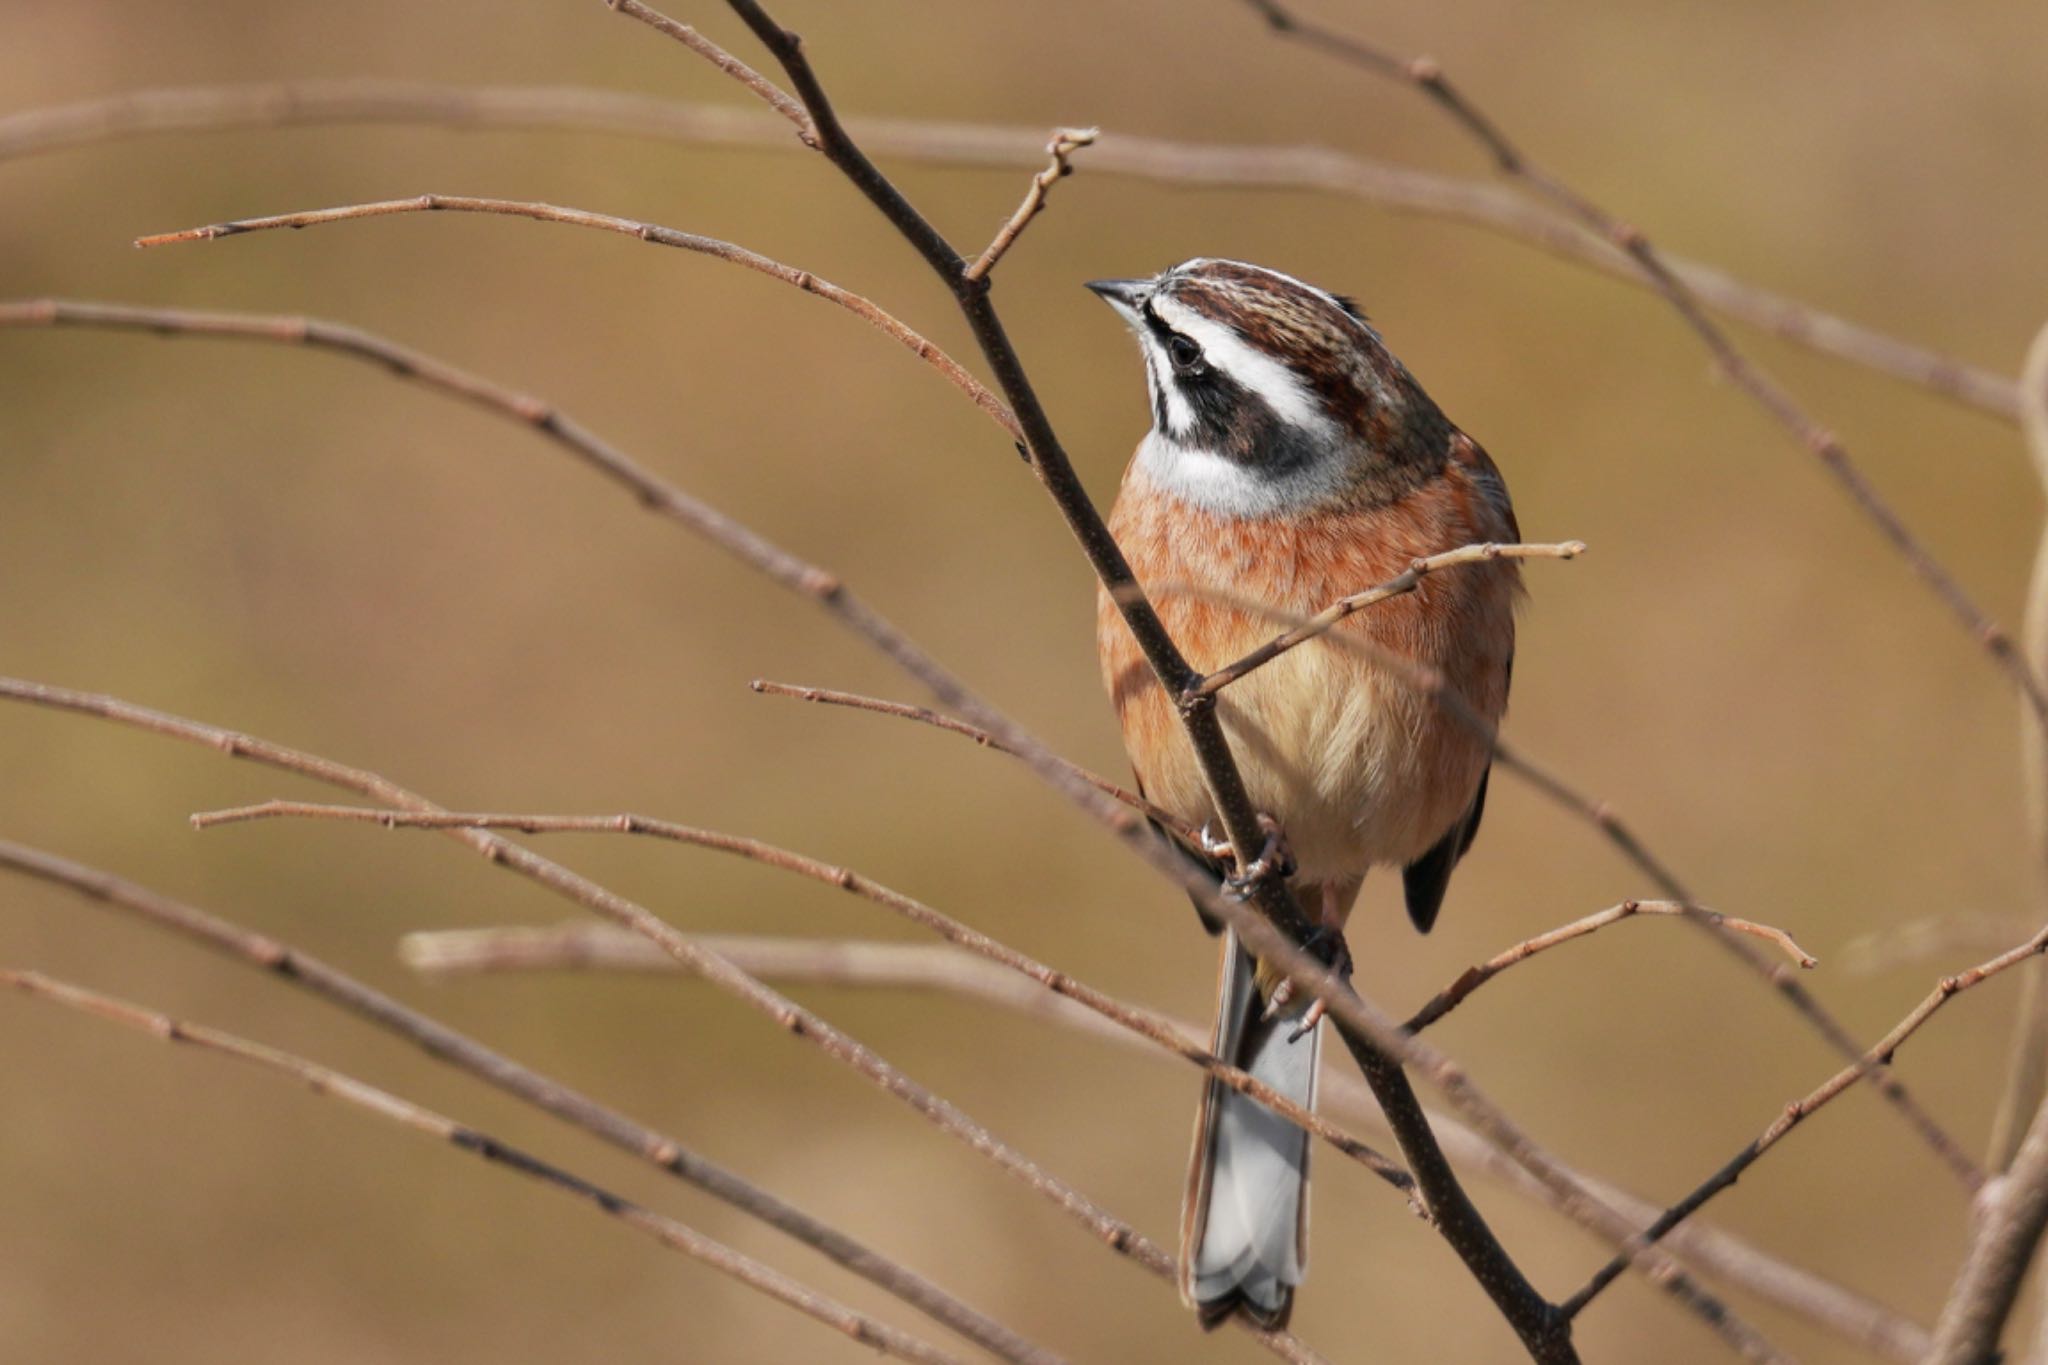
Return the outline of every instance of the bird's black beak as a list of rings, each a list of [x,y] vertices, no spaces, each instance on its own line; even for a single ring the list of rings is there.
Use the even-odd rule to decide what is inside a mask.
[[[1120,310],[1129,312],[1138,309],[1152,281],[1131,279],[1106,279],[1087,282],[1086,287]]]

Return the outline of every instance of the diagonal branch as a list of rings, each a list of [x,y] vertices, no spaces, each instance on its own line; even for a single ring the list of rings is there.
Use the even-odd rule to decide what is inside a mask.
[[[288,1053],[30,972],[0,968],[0,986],[205,1052],[243,1061],[300,1082],[311,1090],[441,1140],[460,1150],[559,1190],[624,1223],[670,1249],[694,1258],[866,1345],[900,1359],[932,1365],[958,1365],[957,1359],[895,1328],[853,1310],[675,1220],[645,1208],[509,1144],[356,1079]]]
[[[1368,658],[1399,681],[1432,698],[1461,722],[1489,740],[1497,763],[1528,782],[1546,798],[1599,830],[1629,862],[1645,873],[1665,896],[1687,908],[1685,918],[1711,932],[1714,940],[1763,979],[1845,1058],[1860,1058],[1863,1049],[1836,1018],[1788,972],[1733,933],[1639,837],[1608,802],[1585,795],[1551,770],[1504,742],[1496,727],[1476,712],[1440,671],[1354,633],[1338,633],[1329,637],[1343,648]],[[1933,1119],[1882,1064],[1874,1069],[1872,1083],[1963,1185],[1974,1193],[1986,1177],[1964,1148]],[[1261,615],[1277,623],[1301,627],[1304,617],[1214,589],[1187,589],[1247,613]]]
[[[1056,130],[1046,149],[1050,161],[1046,168],[1032,178],[1023,201],[976,260],[964,272],[965,279],[978,281],[985,278],[1030,222],[1044,209],[1051,186],[1072,172],[1071,158],[1076,151],[1094,143],[1099,135],[1099,129],[1063,129]]]
[[[830,885],[873,902],[939,935],[948,943],[1012,971],[1183,1057],[1217,1080],[1254,1099],[1335,1147],[1399,1190],[1410,1192],[1414,1184],[1400,1165],[1203,1047],[1190,1046],[1165,1019],[1128,1006],[1099,990],[1007,946],[949,916],[847,868],[830,865],[757,840],[633,814],[587,816],[523,813],[415,811],[278,800],[253,805],[194,814],[190,819],[196,829],[275,818],[320,819],[422,829],[507,829],[527,833],[587,833],[644,835],[730,854]]]
[[[657,944],[688,971],[740,1000],[782,1029],[855,1072],[1044,1197],[1112,1249],[1171,1285],[1176,1279],[1172,1258],[1160,1247],[1006,1143],[973,1118],[907,1076],[869,1048],[680,932],[644,907],[520,845],[485,831],[454,827],[448,834],[485,858]],[[262,739],[131,704],[112,697],[0,677],[0,698],[106,719],[355,792],[383,805],[418,812],[439,812],[435,804],[380,774]],[[1290,1334],[1246,1325],[1242,1328],[1278,1356],[1293,1362],[1317,1362],[1322,1358]]]
[[[250,931],[127,880],[33,848],[0,840],[0,868],[59,886],[183,936],[272,975],[416,1045],[427,1053],[638,1157],[775,1228],[890,1293],[1004,1360],[1021,1365],[1057,1365],[1059,1358],[975,1310],[902,1265],[694,1151],[670,1135],[655,1131],[407,1006],[293,946]]]
[[[868,711],[914,721],[970,739],[978,745],[1015,757],[1017,752],[983,729],[927,708],[835,690],[801,686],[757,678],[748,685],[757,694],[792,698],[804,701]],[[1076,764],[1068,764],[1073,774],[1147,817],[1192,847],[1199,845],[1199,832],[1192,826],[1140,796]]]
[[[1575,189],[1538,166],[1447,79],[1438,63],[1427,57],[1405,58],[1339,30],[1301,19],[1281,0],[1244,0],[1276,33],[1302,42],[1381,76],[1407,82],[1426,96],[1487,151],[1501,173],[1521,183],[1631,256],[1651,285],[1706,348],[1723,373],[1782,426],[1837,480],[1860,510],[2004,672],[2036,716],[2048,726],[2048,690],[2006,630],[1987,615],[1862,472],[1839,437],[1811,417],[1784,386],[1749,359],[1733,343],[1639,227],[1616,218]]]
[[[743,936],[716,938],[717,949],[761,976],[778,981],[872,988],[944,991],[1135,1048],[1144,1040],[1017,977],[949,946],[858,940]],[[1901,1365],[1918,1365],[1930,1341],[1926,1330],[1872,1301],[1700,1221],[1689,1220],[1669,1232],[1660,1244],[1707,1273],[1762,1297]],[[674,961],[637,936],[600,924],[574,922],[549,928],[514,927],[412,932],[400,940],[399,957],[414,970],[436,981],[467,974],[560,970],[678,973]],[[1450,1154],[1531,1199],[1557,1207],[1551,1193],[1479,1136],[1447,1117],[1431,1116]],[[1320,1103],[1358,1123],[1386,1125],[1368,1089],[1332,1066],[1321,1079]],[[1663,1210],[1622,1190],[1580,1177],[1641,1230]],[[1207,1032],[1184,1020],[1174,1025],[1188,1042],[1200,1044]]]
[[[1633,1243],[1650,1245],[1738,1179],[1747,1168],[1811,1114],[1882,1065],[1888,1065],[1895,1051],[1947,1002],[1955,996],[2016,965],[2048,952],[2048,927],[2028,941],[1966,971],[1942,978],[1928,995],[1864,1055],[1803,1098],[1787,1106],[1767,1128],[1697,1188],[1667,1210]],[[1627,1266],[1626,1247],[1562,1306],[1567,1315],[1574,1315],[1603,1290]]]
[[[1474,544],[1413,560],[1405,571],[1382,584],[1344,597],[1234,661],[1203,676],[1193,689],[1193,696],[1211,696],[1292,649],[1327,632],[1353,614],[1391,598],[1415,592],[1429,574],[1446,568],[1497,560],[1543,558],[1570,560],[1585,552],[1585,542],[1576,540],[1553,544]],[[1155,584],[1154,590],[1163,594],[1190,590],[1186,584]]]

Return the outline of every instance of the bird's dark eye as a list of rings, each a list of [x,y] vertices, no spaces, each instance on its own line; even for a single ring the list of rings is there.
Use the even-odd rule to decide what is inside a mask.
[[[1202,351],[1199,345],[1185,336],[1176,333],[1169,336],[1167,346],[1170,358],[1176,369],[1183,372],[1195,372],[1202,366]]]

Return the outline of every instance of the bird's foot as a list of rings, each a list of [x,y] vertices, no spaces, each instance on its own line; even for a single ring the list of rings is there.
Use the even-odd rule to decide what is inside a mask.
[[[1222,886],[1225,893],[1239,900],[1247,899],[1258,883],[1270,877],[1288,878],[1296,869],[1296,864],[1280,824],[1270,815],[1258,813],[1257,820],[1264,837],[1261,849],[1254,859],[1223,879]],[[1214,860],[1234,862],[1236,857],[1234,845],[1212,822],[1204,822],[1197,835],[1203,853]]]
[[[1338,980],[1348,982],[1353,972],[1353,959],[1341,931],[1330,926],[1318,926],[1310,931],[1301,944],[1303,950],[1323,962]],[[1289,1042],[1294,1042],[1312,1032],[1327,1014],[1327,1002],[1319,995],[1309,1006],[1299,1024],[1289,1033]],[[1263,1012],[1263,1018],[1271,1019],[1288,1006],[1297,995],[1294,978],[1286,978],[1276,987]]]

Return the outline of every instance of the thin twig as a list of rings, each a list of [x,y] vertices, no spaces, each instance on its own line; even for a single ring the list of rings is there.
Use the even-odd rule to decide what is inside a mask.
[[[1674,901],[1642,901],[1631,899],[1516,944],[1482,964],[1468,968],[1458,979],[1423,1005],[1404,1026],[1410,1033],[1422,1031],[1442,1018],[1484,984],[1507,969],[1543,951],[1584,936],[1608,926],[1640,915],[1710,918],[1718,927],[1770,941],[1802,969],[1815,967],[1818,963],[1785,930]]]
[[[510,1170],[574,1197],[674,1250],[704,1263],[864,1345],[898,1358],[934,1365],[958,1365],[957,1359],[895,1328],[853,1310],[671,1218],[649,1210],[523,1150],[362,1081],[285,1052],[31,972],[0,968],[0,986],[149,1034],[169,1042],[243,1061],[298,1081],[311,1090],[441,1140],[488,1163]]]
[[[1627,860],[1648,876],[1666,898],[1688,908],[1685,918],[1710,932],[1713,938],[1771,986],[1841,1054],[1854,1060],[1864,1050],[1832,1014],[1785,969],[1728,929],[1624,821],[1607,801],[1587,796],[1545,766],[1503,741],[1496,727],[1473,708],[1440,671],[1351,631],[1329,636],[1342,647],[1372,661],[1407,686],[1430,697],[1492,746],[1495,762],[1531,785],[1556,805],[1599,830]],[[1883,1065],[1873,1071],[1872,1083],[1967,1190],[1977,1191],[1986,1177],[1964,1148],[1933,1119]],[[1308,618],[1220,590],[1186,586],[1185,590],[1285,625],[1300,627]]]
[[[1111,1248],[1169,1284],[1176,1280],[1173,1259],[1163,1249],[1006,1143],[959,1108],[920,1085],[863,1044],[698,944],[644,907],[520,845],[485,831],[456,827],[446,832],[495,865],[505,867],[602,917],[651,939],[691,972],[739,999],[778,1027],[844,1065],[1043,1196]],[[112,697],[0,677],[0,697],[97,717],[192,743],[358,793],[382,805],[414,811],[439,811],[431,801],[379,774],[247,735],[145,708]],[[1248,1327],[1244,1328],[1271,1351],[1293,1362],[1321,1359],[1290,1333]]]
[[[691,27],[633,0],[604,0],[609,8],[628,15],[679,42],[743,85],[797,128],[799,140],[807,147],[815,147],[815,135],[804,108],[749,65]]]
[[[407,1006],[287,943],[253,932],[123,878],[32,848],[0,839],[0,869],[31,876],[140,918],[272,975],[416,1045],[429,1054],[662,1169],[806,1245],[1005,1360],[1022,1365],[1057,1365],[1060,1358],[984,1315],[902,1265],[694,1151],[670,1135],[655,1131]]]
[[[359,219],[420,212],[462,212],[510,216],[595,229],[716,258],[758,272],[840,306],[889,336],[941,374],[1013,438],[1021,434],[1004,403],[941,349],[872,301],[802,270],[725,241],[657,225],[563,206],[481,197],[428,194],[405,199],[373,202],[230,221],[136,238],[134,246],[144,248],[194,242],[281,228],[299,229]]]
[[[517,128],[595,132],[703,145],[782,150],[798,146],[782,119],[734,106],[696,104],[608,90],[552,86],[468,86],[364,77],[235,85],[147,89],[0,116],[0,161],[135,136],[366,122],[425,125],[458,129]],[[1320,191],[1482,229],[1647,289],[1652,283],[1632,257],[1575,222],[1492,182],[1426,172],[1320,146],[1205,144],[1111,132],[1090,152],[1089,173],[1179,185],[1228,189]],[[1665,253],[1666,263],[1702,301],[1717,311],[1785,340],[1901,380],[2008,421],[2017,420],[2019,405],[2014,381],[1731,276],[1714,267]],[[1043,159],[1042,134],[1031,128],[887,118],[858,118],[849,122],[864,145],[881,155],[953,165],[1029,168]]]
[[[1093,144],[1099,135],[1099,129],[1057,129],[1046,148],[1051,163],[1032,179],[1023,200],[977,259],[964,271],[964,279],[982,280],[1008,250],[1028,224],[1044,209],[1051,185],[1073,172],[1070,159],[1078,149]]]
[[[1860,470],[1840,438],[1809,415],[1785,387],[1749,359],[1734,344],[1640,228],[1610,214],[1581,193],[1537,165],[1447,79],[1438,63],[1429,57],[1408,58],[1323,25],[1302,20],[1281,0],[1244,0],[1278,34],[1301,41],[1383,77],[1402,80],[1420,91],[1486,150],[1501,173],[1521,183],[1631,256],[1651,285],[1707,349],[1722,372],[1781,425],[1840,483],[1850,498],[2010,680],[2043,724],[2048,724],[2048,689],[2003,627],[1987,615]]]
[[[983,729],[927,708],[840,691],[791,684],[757,678],[748,684],[751,690],[762,695],[788,697],[809,702],[863,710],[914,721],[973,740],[977,745],[1016,757],[1016,752]],[[1073,774],[1149,818],[1191,846],[1199,844],[1198,831],[1191,825],[1140,796],[1077,764],[1069,764]]]
[[[873,205],[949,288],[1023,431],[1022,449],[1107,590],[1118,593],[1117,608],[1154,674],[1169,696],[1181,696],[1199,678],[1148,601],[1144,600],[1126,560],[1073,467],[991,302],[986,279],[968,279],[967,262],[864,153],[841,123],[796,34],[784,28],[753,0],[728,0],[731,8],[778,61],[811,119],[820,151]],[[1333,1009],[1338,1031],[1379,1094],[1437,1226],[1536,1360],[1549,1365],[1576,1365],[1570,1335],[1473,1206],[1440,1151],[1407,1078],[1377,1034],[1399,1045],[1399,1035],[1329,972],[1294,949],[1313,928],[1280,876],[1255,878],[1244,905],[1233,901],[1220,912],[1225,923],[1277,930],[1245,937],[1255,947],[1267,938],[1289,950],[1278,959],[1320,996],[1351,1007]],[[1207,699],[1180,712],[1214,809],[1240,867],[1251,867],[1264,834],[1212,701]],[[1225,903],[1205,887],[1211,904]]]
[[[751,971],[775,981],[862,988],[942,990],[1124,1045],[1144,1049],[1144,1040],[997,967],[947,945],[741,936],[710,939],[719,951]],[[1758,1295],[1903,1365],[1918,1365],[1930,1339],[1924,1329],[1883,1306],[1695,1219],[1671,1230],[1660,1245],[1702,1270]],[[436,979],[472,973],[574,970],[680,973],[675,962],[643,939],[608,925],[576,922],[549,928],[514,927],[410,932],[400,942],[400,957],[413,969]],[[1431,1122],[1458,1163],[1478,1169],[1524,1196],[1556,1208],[1554,1194],[1477,1134],[1444,1115],[1432,1114]],[[1361,1081],[1326,1063],[1318,1101],[1348,1121],[1384,1129],[1386,1120]],[[1642,1230],[1664,1210],[1632,1194],[1583,1175],[1578,1178]],[[1183,1019],[1173,1025],[1190,1043],[1202,1043],[1207,1031]]]
[[[1811,1114],[1882,1065],[1888,1065],[1896,1050],[1953,997],[2008,969],[2048,951],[2048,927],[2026,942],[1973,968],[1942,978],[1928,995],[1865,1054],[1803,1098],[1787,1106],[1765,1130],[1686,1197],[1673,1205],[1634,1241],[1646,1245],[1654,1242],[1722,1190],[1732,1185],[1751,1164]],[[1575,1315],[1628,1266],[1627,1246],[1560,1307],[1569,1315]]]
[[[1352,614],[1391,598],[1414,592],[1429,574],[1450,567],[1510,559],[1544,558],[1570,560],[1585,552],[1585,542],[1576,540],[1552,544],[1517,544],[1479,543],[1412,560],[1406,571],[1381,584],[1341,598],[1297,626],[1282,632],[1235,661],[1206,674],[1192,690],[1192,696],[1211,696],[1284,653],[1328,631]],[[1155,583],[1150,590],[1161,595],[1190,590],[1187,584]]]
[[[1400,1166],[1341,1129],[1202,1047],[1190,1046],[1167,1021],[1154,1014],[1131,1007],[936,910],[849,869],[824,863],[758,840],[634,814],[587,816],[528,813],[412,811],[271,799],[251,805],[193,814],[191,824],[198,829],[276,818],[313,819],[376,824],[388,829],[507,829],[525,833],[591,833],[648,836],[730,854],[827,884],[875,903],[941,936],[946,942],[1014,972],[1185,1058],[1219,1081],[1252,1098],[1325,1141],[1404,1193],[1412,1191],[1412,1180]]]

